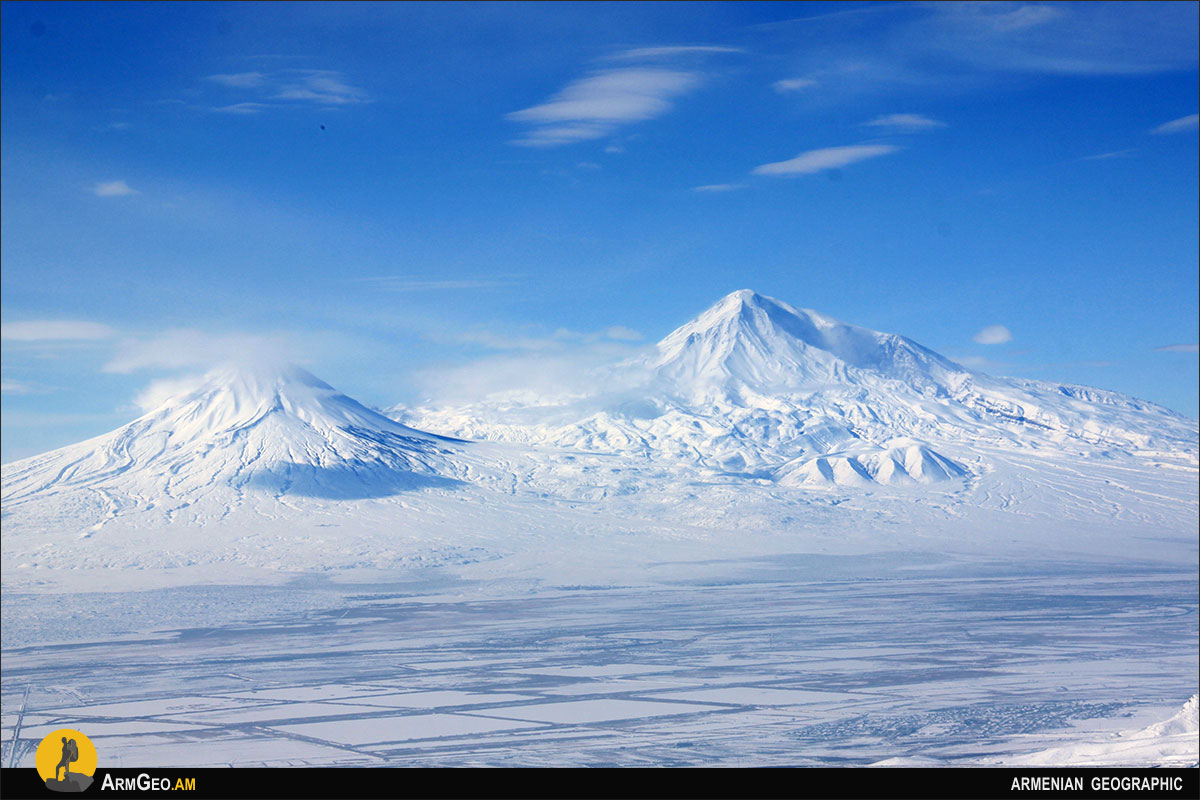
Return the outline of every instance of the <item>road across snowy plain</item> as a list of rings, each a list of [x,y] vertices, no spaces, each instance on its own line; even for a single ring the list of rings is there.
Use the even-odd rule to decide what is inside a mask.
[[[908,565],[900,570],[850,556],[813,561],[810,570],[743,564],[737,582],[548,592],[524,597],[485,599],[452,586],[369,587],[221,587],[110,595],[5,597],[23,613],[6,617],[3,683],[4,764],[30,764],[39,738],[57,727],[76,727],[94,739],[105,766],[299,765],[862,765],[880,762],[959,765],[1002,761],[1166,720],[1197,690],[1197,576],[1194,570],[1104,569],[1065,564],[958,567]],[[146,610],[130,629],[147,630],[146,620],[189,607],[198,619],[225,618],[228,624],[119,638],[103,607]],[[56,619],[91,619],[94,640],[49,646]],[[242,605],[276,612],[256,620],[240,617]]]

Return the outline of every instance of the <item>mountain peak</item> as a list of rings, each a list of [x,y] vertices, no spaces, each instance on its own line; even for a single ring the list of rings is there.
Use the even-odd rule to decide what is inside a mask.
[[[783,387],[802,388],[854,381],[846,369],[903,380],[921,389],[931,384],[940,385],[945,374],[965,372],[961,367],[903,337],[850,325],[812,310],[798,308],[745,288],[728,294],[704,312],[663,339],[658,346],[659,356],[653,365],[665,378],[690,391],[744,387],[760,391]]]
[[[85,486],[121,486],[137,497],[164,495],[187,504],[199,496],[219,489],[238,493],[250,488],[277,494],[290,493],[346,499],[380,496],[405,488],[446,483],[439,474],[449,469],[447,446],[452,440],[410,428],[366,407],[296,365],[218,366],[190,389],[173,394],[153,410],[109,434],[20,462],[6,477],[6,500],[37,492]]]

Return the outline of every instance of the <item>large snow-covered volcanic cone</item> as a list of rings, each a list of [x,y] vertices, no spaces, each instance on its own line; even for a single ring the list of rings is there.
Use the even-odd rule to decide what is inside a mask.
[[[209,373],[197,388],[170,399],[156,409],[110,433],[80,443],[4,466],[3,488],[6,513],[28,501],[56,499],[66,507],[91,502],[108,503],[111,514],[129,507],[156,507],[166,513],[190,507],[201,500],[215,508],[227,509],[246,493],[337,499],[358,499],[389,495],[405,489],[452,483],[449,460],[454,440],[417,431],[367,408],[296,366],[250,369],[224,367]]]
[[[1027,380],[994,378],[970,370],[902,336],[865,329],[746,290],[734,292],[660,341],[652,354],[612,369],[595,381],[606,390],[529,402],[502,399],[453,408],[393,408],[395,418],[429,429],[472,438],[522,442],[583,451],[623,453],[662,462],[688,463],[721,473],[793,484],[866,486],[956,483],[989,467],[980,461],[981,450],[1081,455],[1118,453],[1196,463],[1196,422],[1153,404],[1113,392]]]

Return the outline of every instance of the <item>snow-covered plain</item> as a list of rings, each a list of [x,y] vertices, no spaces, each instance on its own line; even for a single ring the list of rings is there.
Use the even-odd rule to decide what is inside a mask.
[[[467,407],[368,409],[298,368],[223,370],[114,433],[3,467],[3,763],[27,762],[42,732],[69,722],[93,736],[107,764],[663,764],[1080,763],[1105,757],[1137,763],[1191,763],[1196,752],[1171,719],[1197,688],[1197,423],[1147,402],[1101,390],[992,377],[972,372],[902,336],[876,333],[745,291],[732,293],[640,358],[607,367],[570,393],[489,397]]]

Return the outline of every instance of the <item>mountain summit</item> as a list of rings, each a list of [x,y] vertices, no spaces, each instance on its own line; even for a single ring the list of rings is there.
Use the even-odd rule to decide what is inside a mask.
[[[860,372],[903,381],[913,386],[946,393],[952,377],[964,375],[967,370],[904,337],[846,324],[813,310],[797,308],[744,288],[728,295],[693,320],[675,330],[660,342],[651,368],[671,383],[696,390],[745,387],[756,391],[791,390],[857,382]]]

